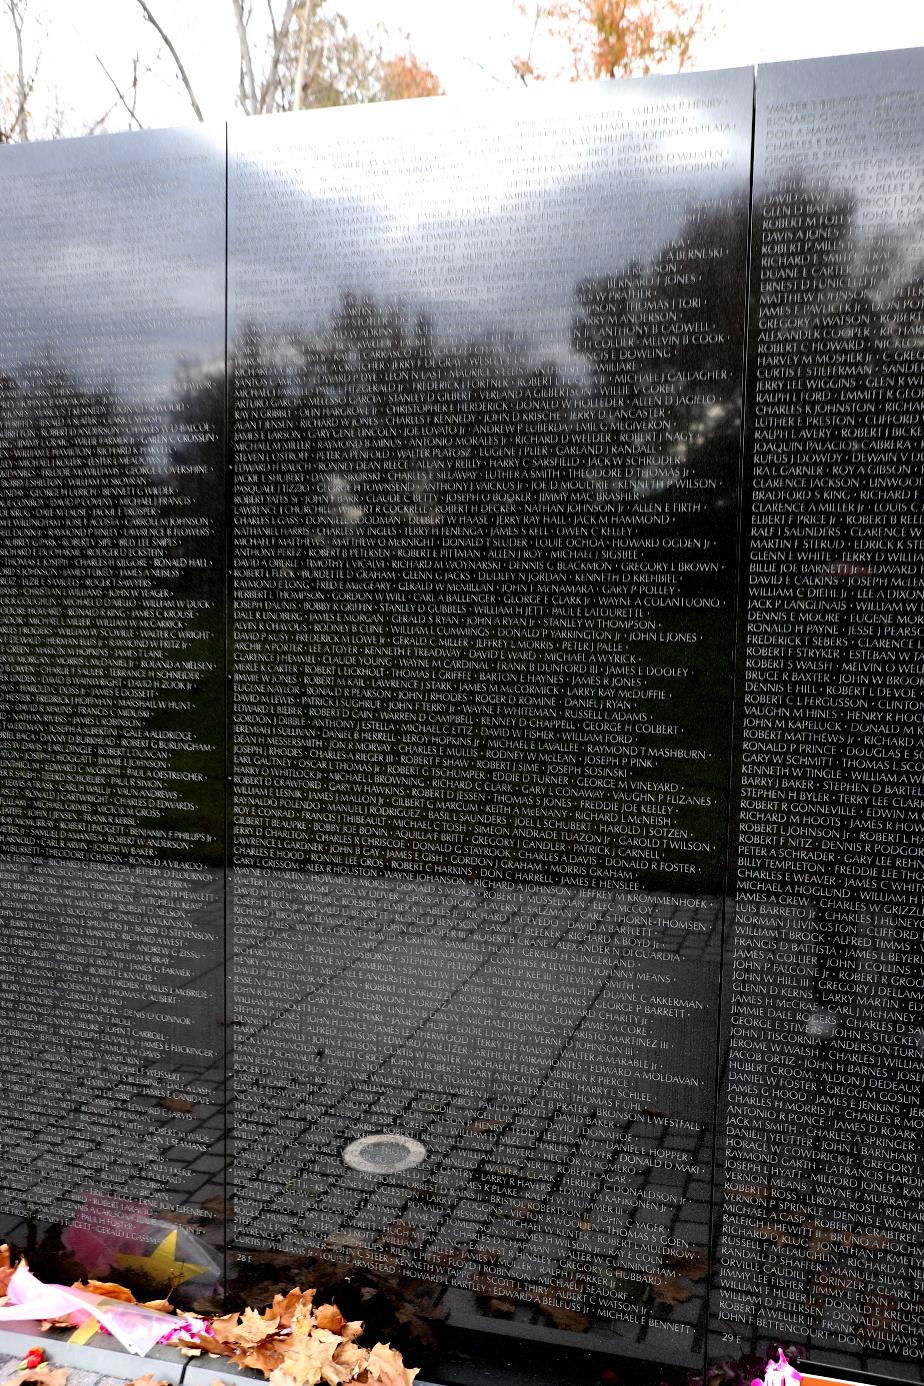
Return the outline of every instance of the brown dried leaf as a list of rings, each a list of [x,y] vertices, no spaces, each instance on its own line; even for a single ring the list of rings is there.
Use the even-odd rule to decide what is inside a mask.
[[[194,1103],[188,1099],[176,1096],[160,1098],[159,1104],[162,1109],[169,1111],[181,1113],[192,1113],[194,1109]]]
[[[237,1312],[216,1318],[211,1321],[212,1332],[218,1343],[234,1346],[237,1342],[237,1334],[240,1316]]]
[[[268,1378],[271,1374],[283,1362],[283,1355],[279,1339],[274,1341],[259,1344],[248,1350],[242,1350],[235,1354],[235,1360],[238,1364],[261,1372]]]
[[[234,1350],[233,1343],[224,1342],[213,1336],[199,1336],[192,1340],[199,1348],[211,1355],[222,1355],[231,1356]]]
[[[368,1352],[351,1341],[344,1341],[334,1350],[333,1359],[338,1366],[349,1373],[346,1379],[351,1379],[365,1369],[368,1356]]]
[[[129,1384],[129,1386],[167,1386],[166,1381],[162,1378],[158,1378],[149,1372],[139,1377]]]
[[[284,1361],[271,1373],[269,1380],[272,1386],[316,1386],[322,1379],[336,1383],[341,1379],[334,1361],[334,1351],[341,1341],[338,1335],[323,1330],[295,1332],[287,1341]]]
[[[157,1299],[149,1301],[142,1302],[142,1307],[156,1311],[171,1314],[175,1312],[174,1307],[168,1299]]]
[[[335,1304],[321,1304],[314,1312],[314,1317],[317,1327],[342,1335],[347,1322]]]
[[[290,1327],[296,1311],[302,1304],[306,1304],[310,1307],[313,1302],[315,1290],[310,1290],[303,1292],[298,1288],[294,1288],[284,1296],[276,1293],[271,1306],[265,1313],[279,1319],[281,1329]]]
[[[277,1332],[280,1326],[279,1318],[265,1317],[250,1308],[245,1308],[240,1323],[234,1333],[234,1343],[241,1348],[255,1347]]]
[[[73,1282],[73,1288],[95,1295],[132,1304],[137,1302],[132,1292],[120,1284],[113,1282],[103,1282],[92,1278],[84,1282],[80,1281]]]
[[[376,1343],[369,1352],[366,1369],[373,1380],[380,1382],[384,1386],[411,1386],[419,1369],[407,1369],[400,1354],[388,1344]]]

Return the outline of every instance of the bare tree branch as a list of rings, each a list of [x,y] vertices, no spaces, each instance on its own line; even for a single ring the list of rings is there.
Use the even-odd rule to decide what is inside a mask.
[[[25,141],[29,138],[28,119],[28,103],[34,84],[34,75],[27,81],[25,71],[23,36],[23,27],[28,0],[6,0],[6,7],[12,20],[15,32],[17,51],[17,112],[8,132],[8,139],[14,138],[18,131],[20,138]]]
[[[294,87],[292,109],[296,111],[302,109],[303,93],[305,85],[305,72],[309,32],[309,24],[314,15],[315,5],[312,0],[304,0],[303,6],[300,17],[300,40]],[[315,59],[314,69],[316,72],[320,54]]]
[[[135,112],[135,106],[137,102],[137,66],[138,62],[137,55],[134,61],[133,87],[134,93],[133,101],[130,106],[122,91],[98,54],[95,54],[97,61],[112,85],[120,102],[127,112],[130,118],[140,130],[143,127]]]
[[[281,59],[283,47],[288,38],[294,13],[296,0],[288,0],[279,26],[275,33],[272,54],[266,79],[262,87],[259,112],[266,112],[272,109],[272,103],[280,83],[281,71]]]
[[[242,88],[245,95],[244,108],[252,114],[258,114],[256,90],[251,53],[243,9],[242,0],[232,0],[237,26],[241,54],[242,72]]]
[[[201,122],[205,120],[184,66],[171,39],[155,18],[145,0],[137,0],[147,20],[157,32],[171,53],[182,81],[189,97],[192,107],[197,118]],[[15,3],[15,0],[8,0],[8,3]]]
[[[83,133],[87,135],[91,135],[96,133],[119,103],[117,100],[91,125],[86,128]]]

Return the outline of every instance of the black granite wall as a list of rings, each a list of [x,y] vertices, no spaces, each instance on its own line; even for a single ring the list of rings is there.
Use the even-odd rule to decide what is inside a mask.
[[[921,779],[922,59],[915,51],[762,68],[751,70],[553,89],[468,110],[444,100],[240,123],[221,129],[120,136],[0,150],[0,682],[0,1004],[9,1078],[0,1101],[0,1201],[10,1237],[46,1276],[163,1272],[195,1298],[256,1302],[283,1282],[321,1283],[437,1379],[596,1379],[610,1357],[690,1368],[782,1338],[829,1362],[921,1380]]]

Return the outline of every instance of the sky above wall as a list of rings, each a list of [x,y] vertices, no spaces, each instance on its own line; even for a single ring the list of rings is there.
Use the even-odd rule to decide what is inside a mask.
[[[914,0],[707,0],[708,17],[715,32],[698,43],[692,66],[707,69],[821,55],[924,45],[924,2]],[[449,96],[469,99],[516,85],[510,58],[527,50],[530,24],[517,14],[510,0],[334,0],[353,26],[362,32],[384,22],[396,48],[407,47],[400,35],[405,32],[415,53],[438,73]],[[132,56],[139,51],[143,62],[154,60],[158,42],[135,0],[93,0],[93,4],[75,4],[73,0],[31,0],[41,22],[26,35],[33,51],[41,50],[40,86],[57,88],[67,112],[68,133],[87,128],[115,101],[108,128],[124,128],[128,121],[119,105],[112,81],[124,88],[130,83]],[[230,0],[151,0],[152,9],[173,39],[185,63],[207,118],[221,120],[234,112],[237,54]],[[191,109],[167,59],[145,76],[137,112],[147,127],[190,121]],[[11,31],[0,26],[0,69],[9,70],[14,62]]]

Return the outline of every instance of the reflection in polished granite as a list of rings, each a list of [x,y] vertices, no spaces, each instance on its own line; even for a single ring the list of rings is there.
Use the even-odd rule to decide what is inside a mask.
[[[726,833],[737,479],[752,74],[741,72],[548,91],[467,111],[448,102],[376,112],[329,112],[229,127],[229,328],[234,496],[233,864],[228,903],[233,942],[236,1255],[326,1247],[352,1265],[447,1286],[446,1303],[482,1328],[585,1347],[696,1365],[704,1350],[719,944]],[[344,1164],[341,1152],[358,1137],[392,1132],[426,1146],[424,1163],[382,1179]]]
[[[255,1302],[289,1278],[331,1274],[362,1315],[388,1285],[399,1335],[422,1306],[455,1349],[427,1348],[433,1376],[586,1381],[601,1365],[576,1349],[689,1366],[785,1334],[829,1361],[920,1380],[921,1264],[921,706],[921,54],[906,53],[773,66],[759,73],[743,516],[751,563],[740,645],[736,803],[728,799],[752,73],[742,72],[548,91],[466,112],[444,100],[229,127],[228,368],[225,374],[225,154],[221,132],[170,132],[0,151],[0,452],[0,894],[6,1085],[0,1132],[2,1227],[46,1275],[62,1274],[61,1225],[123,1196],[218,1245],[234,1217],[229,1293]],[[224,383],[233,431],[233,525],[223,533]],[[403,1169],[357,1170],[343,1152],[368,1136]],[[714,1124],[720,975],[725,991],[724,1103]],[[234,718],[225,725],[224,643],[234,641]],[[234,871],[226,871],[222,814],[230,768]],[[706,1279],[717,1211],[723,1257],[716,1284]],[[726,908],[730,844],[738,897]]]
[[[225,1120],[219,1085],[224,1069],[223,684],[224,131],[204,128],[6,147],[0,152],[0,725],[0,1010],[5,1076],[0,1104],[0,1210],[8,1235],[50,1279],[87,1269],[55,1258],[60,1228],[108,1198],[169,1214],[216,1195]]]
[[[738,899],[728,958],[728,1101],[719,1125],[725,1172],[721,1269],[712,1304],[717,1341],[762,1340],[784,1333],[823,1361],[920,1380],[924,1337],[924,1151],[921,1098],[924,1069],[924,849],[921,763],[922,537],[921,365],[924,280],[924,129],[922,52],[912,51],[767,66],[758,70],[750,323],[749,432],[745,462],[750,539],[747,627],[740,660]]]

